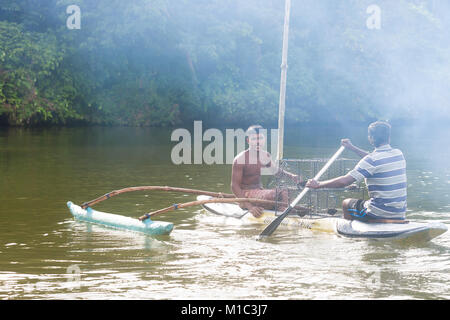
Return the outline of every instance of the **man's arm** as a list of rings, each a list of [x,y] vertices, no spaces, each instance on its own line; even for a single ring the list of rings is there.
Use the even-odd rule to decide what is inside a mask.
[[[350,139],[342,139],[341,141],[341,145],[345,147],[345,148],[354,152],[359,156],[362,158],[363,158],[369,154],[369,152],[363,150],[358,148],[351,143]]]
[[[303,178],[299,175],[293,174],[287,171],[280,168],[278,168],[278,170],[276,174],[277,175],[283,176],[288,178],[296,182],[294,183],[299,184],[303,182]]]
[[[287,177],[293,181],[297,184],[301,183],[303,180],[301,176],[292,173],[282,169],[277,164],[272,161],[271,158],[270,154],[268,154],[269,161],[268,159],[269,164],[265,167],[270,170],[271,174],[279,176]]]
[[[350,175],[348,173],[347,175],[324,181],[319,182],[313,179],[307,181],[306,187],[313,189],[328,188],[343,188],[350,185],[356,181],[357,180]]]
[[[231,188],[236,197],[241,198],[245,197],[244,191],[241,188],[242,179],[243,173],[243,165],[236,162],[238,162],[236,159],[233,163],[232,167]]]

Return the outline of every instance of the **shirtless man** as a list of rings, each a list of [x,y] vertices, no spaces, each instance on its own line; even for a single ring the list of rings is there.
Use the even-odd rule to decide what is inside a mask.
[[[291,177],[296,184],[303,182],[301,177],[279,169],[272,161],[270,153],[263,150],[266,141],[264,135],[260,131],[263,127],[255,125],[248,128],[246,135],[249,148],[236,156],[233,162],[232,171],[231,188],[236,197],[241,198],[253,198],[266,200],[279,201],[284,203],[288,203],[288,196],[287,189],[277,194],[277,190],[273,189],[263,189],[261,181],[261,168],[268,168],[274,174],[280,174]],[[274,209],[274,206],[256,206],[249,203],[241,203],[241,207],[247,209],[256,217],[260,217],[264,209]],[[281,207],[277,209],[283,210],[285,208]]]

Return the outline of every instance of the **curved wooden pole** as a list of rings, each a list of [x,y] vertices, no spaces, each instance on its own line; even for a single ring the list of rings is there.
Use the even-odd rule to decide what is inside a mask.
[[[165,186],[140,186],[136,187],[130,187],[112,191],[102,196],[87,202],[85,202],[80,206],[84,209],[92,206],[98,203],[108,199],[114,196],[124,193],[138,191],[162,191],[177,192],[193,194],[204,195],[221,198],[232,198],[236,197],[232,194],[212,192],[200,190],[173,187]]]
[[[179,204],[175,204],[169,207],[158,210],[144,215],[138,218],[142,221],[154,216],[167,212],[183,208],[205,204],[210,203],[237,203],[248,202],[258,204],[262,204],[275,205],[277,204],[286,206],[290,204],[286,203],[278,202],[275,201],[249,198],[240,198],[226,199],[222,198],[218,199],[219,198],[212,198],[214,199],[200,200]],[[296,205],[295,209],[301,212],[306,214],[310,209]]]

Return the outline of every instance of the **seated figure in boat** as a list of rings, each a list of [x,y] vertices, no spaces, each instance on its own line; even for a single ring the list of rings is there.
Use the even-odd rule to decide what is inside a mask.
[[[378,121],[371,124],[368,129],[368,137],[369,141],[375,148],[373,152],[369,153],[354,146],[349,139],[343,139],[341,143],[347,149],[353,151],[363,159],[347,175],[324,181],[319,182],[312,179],[307,182],[306,186],[313,189],[326,188],[340,188],[348,186],[356,182],[358,183],[365,179],[365,183],[368,189],[369,200],[365,201],[361,199],[345,199],[343,202],[343,208],[344,218],[351,220],[358,220],[366,222],[379,223],[404,223],[407,205],[407,191],[406,162],[402,152],[390,146],[390,136],[391,128],[390,124],[384,121]]]
[[[231,188],[236,197],[241,198],[250,198],[275,201],[280,201],[280,206],[276,207],[269,205],[254,205],[250,203],[240,203],[241,208],[247,209],[256,217],[260,217],[264,209],[276,209],[282,211],[287,207],[288,199],[288,194],[287,190],[279,191],[275,189],[263,189],[261,181],[261,168],[267,168],[271,174],[277,174],[289,177],[297,184],[303,183],[301,176],[293,174],[279,168],[273,163],[270,153],[262,149],[266,142],[265,136],[261,130],[264,129],[259,125],[254,125],[249,127],[246,133],[246,138],[249,148],[237,155],[234,159],[232,169]]]

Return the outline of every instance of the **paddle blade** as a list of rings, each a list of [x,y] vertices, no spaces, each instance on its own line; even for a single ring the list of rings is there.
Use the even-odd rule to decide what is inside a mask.
[[[268,225],[261,233],[258,237],[257,240],[260,240],[264,238],[268,237],[274,232],[284,219],[289,213],[291,207],[288,207],[284,213],[279,216]]]

